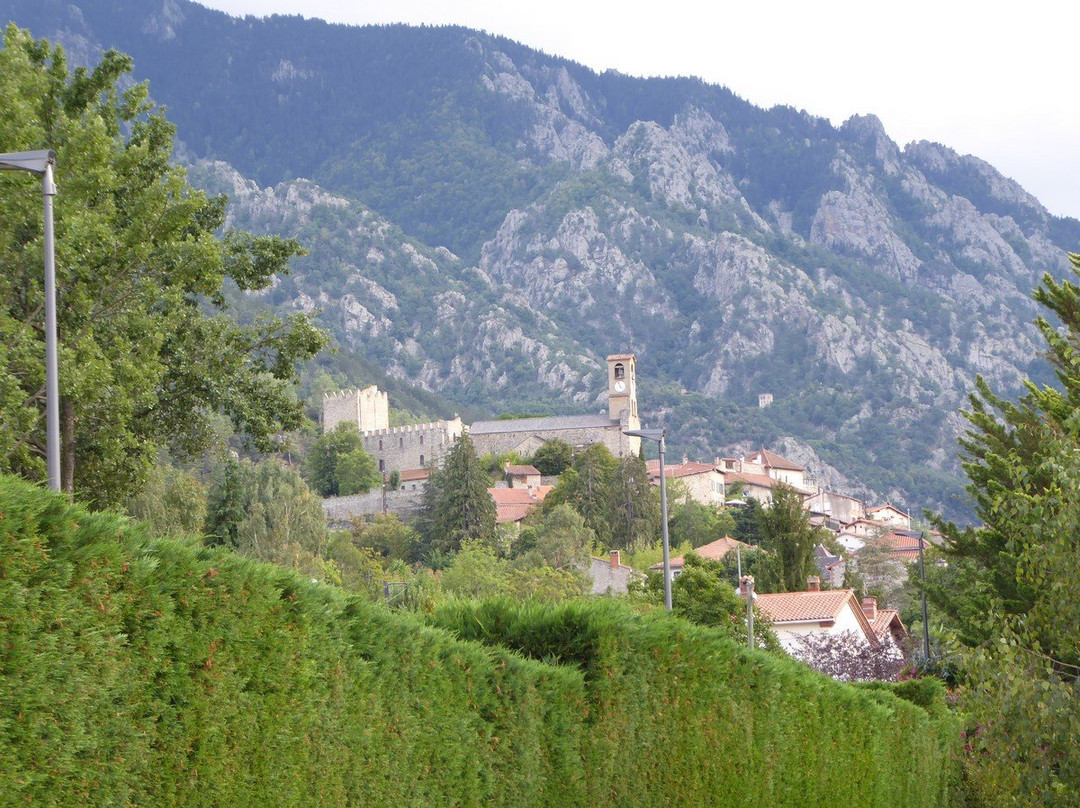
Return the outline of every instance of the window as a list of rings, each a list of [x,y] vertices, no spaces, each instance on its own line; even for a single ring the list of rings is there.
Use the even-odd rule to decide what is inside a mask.
[[[378,447],[380,451],[384,448],[382,439],[380,439],[379,438]]]
[[[422,432],[419,436],[419,443],[420,445],[424,445],[424,436]]]
[[[419,458],[420,465],[423,466],[425,463],[425,457],[422,453]]]
[[[399,437],[399,448],[403,448],[403,437]]]
[[[380,472],[384,472],[385,470],[385,462],[382,458],[378,462],[378,467]]]
[[[616,380],[625,378],[625,368],[623,364],[617,363],[614,367],[614,377]]]

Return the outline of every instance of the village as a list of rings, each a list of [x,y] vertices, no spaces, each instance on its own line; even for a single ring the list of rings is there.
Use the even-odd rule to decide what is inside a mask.
[[[803,466],[763,447],[742,457],[714,457],[710,463],[684,458],[663,468],[668,485],[675,483],[683,496],[714,510],[746,508],[750,502],[769,509],[777,485],[797,491],[810,523],[830,539],[813,548],[818,575],[808,577],[804,591],[753,594],[755,605],[771,622],[771,628],[784,649],[797,655],[808,639],[833,636],[854,637],[858,646],[885,651],[900,659],[909,642],[898,610],[868,594],[860,598],[851,584],[851,568],[860,569],[863,589],[895,593],[908,578],[908,565],[918,561],[925,544],[941,540],[936,532],[917,529],[908,512],[889,503],[868,506],[856,497],[822,488]],[[607,357],[606,413],[492,420],[465,425],[460,418],[394,427],[389,426],[389,395],[374,386],[325,394],[323,405],[323,430],[329,432],[344,422],[355,423],[386,484],[369,493],[327,498],[323,504],[331,524],[345,525],[352,519],[392,513],[407,521],[418,512],[432,467],[436,469],[461,435],[467,433],[478,452],[527,459],[549,441],[564,441],[576,452],[600,443],[617,458],[641,454],[641,438],[626,433],[640,430],[635,355],[627,353]],[[558,480],[527,463],[505,463],[501,478],[488,491],[495,505],[497,526],[504,535],[513,533],[543,502]],[[602,558],[593,556],[587,571],[593,595],[625,594],[633,581],[646,573],[626,565],[617,549]],[[753,549],[749,545],[727,536],[692,550],[700,559],[716,561]],[[660,462],[653,458],[646,465],[652,484],[660,485]],[[669,560],[673,578],[681,573],[686,559],[680,555]]]

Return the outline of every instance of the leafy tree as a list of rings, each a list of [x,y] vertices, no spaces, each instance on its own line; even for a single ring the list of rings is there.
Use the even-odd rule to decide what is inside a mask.
[[[194,536],[204,529],[207,510],[207,493],[203,484],[191,473],[162,461],[152,467],[139,493],[128,501],[126,508],[129,514],[150,524],[154,533],[164,536]]]
[[[480,598],[493,597],[500,593],[510,568],[507,560],[500,558],[488,542],[465,539],[449,567],[443,570],[441,581],[442,588],[446,593],[460,597],[471,598]]]
[[[607,506],[612,534],[609,547],[630,550],[657,543],[661,536],[661,512],[658,487],[652,484],[644,459],[631,455],[620,460],[611,487]]]
[[[801,494],[793,487],[783,484],[773,486],[773,498],[770,508],[760,510],[759,515],[763,546],[774,554],[778,563],[777,578],[761,581],[762,591],[784,592],[805,590],[808,577],[816,573],[813,550],[821,538],[821,531],[810,524],[808,513],[803,507]]]
[[[672,506],[669,521],[669,535],[672,546],[688,543],[693,547],[699,547],[717,540],[735,532],[735,521],[727,512],[719,513],[714,509],[693,499],[686,499]]]
[[[731,535],[739,540],[751,545],[757,546],[762,544],[764,540],[761,525],[761,516],[762,508],[760,502],[755,497],[749,497],[746,501],[747,505],[730,509],[735,524],[735,528]]]
[[[561,475],[557,484],[545,499],[545,510],[561,504],[567,504],[584,517],[585,522],[596,534],[599,545],[611,546],[612,537],[611,510],[612,491],[619,462],[604,445],[595,444],[580,452],[574,459],[573,466]]]
[[[443,467],[432,471],[424,495],[424,499],[417,525],[422,537],[426,552],[454,553],[458,551],[464,542],[471,539],[490,542],[494,539],[496,510],[494,502],[488,491],[491,482],[481,465],[473,444],[467,433],[459,437],[445,459]]]
[[[639,456],[616,459],[603,444],[594,444],[574,457],[573,467],[565,471],[545,501],[545,510],[566,503],[584,517],[586,525],[596,533],[598,544],[603,547],[634,550],[660,540],[660,512],[658,491],[650,482],[644,461]]]
[[[245,556],[301,570],[314,577],[340,584],[340,573],[327,556],[329,533],[326,518],[321,503],[296,471],[275,459],[264,459],[257,463],[230,457],[217,473],[210,491],[206,531],[208,543],[229,545]]]
[[[672,613],[695,623],[719,629],[732,639],[743,644],[747,642],[746,604],[729,581],[724,566],[716,561],[702,559],[694,552],[685,555],[683,571],[672,581]],[[778,652],[780,647],[765,618],[755,611],[755,646]],[[663,575],[651,572],[646,586],[656,604],[663,603]]]
[[[369,548],[384,557],[406,561],[415,561],[421,537],[413,527],[403,524],[397,514],[380,514],[369,520],[359,517],[353,519],[351,529],[353,541],[357,546]]]
[[[295,365],[320,350],[325,340],[302,315],[286,320],[264,316],[243,327],[226,315],[225,284],[230,280],[242,291],[266,288],[300,249],[294,241],[228,231],[221,237],[226,201],[191,190],[182,170],[170,164],[174,129],[149,99],[146,84],[128,84],[131,58],[109,50],[94,69],[69,72],[62,51],[9,25],[0,54],[0,141],[6,150],[53,149],[57,154],[56,240],[63,488],[98,506],[116,505],[136,494],[163,446],[180,458],[204,451],[214,438],[211,417],[221,411],[263,451],[274,447],[277,434],[300,424],[302,404],[292,396]],[[42,226],[39,194],[29,176],[6,172],[0,179],[0,447],[0,469],[38,480],[43,476],[44,406]]]
[[[573,447],[565,441],[556,438],[548,441],[538,448],[531,459],[531,464],[540,471],[542,475],[549,476],[561,475],[571,465],[573,457]]]
[[[239,531],[241,522],[245,519],[244,502],[244,484],[239,460],[233,456],[226,460],[209,492],[205,530],[206,543],[214,545],[223,545],[235,548],[239,546]]]
[[[961,530],[937,520],[944,533],[948,572],[929,570],[928,593],[972,649],[967,656],[965,707],[978,730],[969,741],[977,757],[968,772],[978,794],[990,805],[1080,805],[1080,759],[1074,741],[1080,729],[1080,452],[1080,287],[1071,281],[1057,282],[1047,274],[1033,296],[1062,323],[1057,329],[1044,316],[1036,320],[1061,387],[1028,385],[1027,393],[1014,404],[996,397],[982,379],[965,414],[972,426],[963,440],[964,466],[982,526]],[[1080,255],[1072,255],[1075,271],[1080,275]]]
[[[319,437],[310,449],[305,464],[308,478],[313,489],[323,496],[344,496],[368,491],[381,484],[381,476],[378,471],[376,461],[366,452],[357,424],[345,421],[338,424],[335,429]]]
[[[536,531],[535,548],[545,564],[557,569],[567,568],[573,566],[583,566],[589,563],[590,553],[595,540],[595,532],[585,524],[584,518],[566,504],[557,506],[545,514],[543,522]]]

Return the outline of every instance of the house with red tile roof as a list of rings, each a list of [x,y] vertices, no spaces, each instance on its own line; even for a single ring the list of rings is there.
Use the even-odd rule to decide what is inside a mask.
[[[811,587],[808,591],[768,594],[758,594],[755,603],[759,610],[772,621],[771,628],[784,649],[790,653],[798,648],[798,638],[813,634],[839,634],[850,632],[872,648],[880,648],[881,641],[865,614],[853,589],[823,590],[817,589],[816,578],[811,578]]]
[[[541,472],[532,465],[524,465],[506,464],[504,468],[504,473],[508,483],[511,488],[523,488],[527,489],[534,488],[539,488],[541,484]]]
[[[726,536],[718,540],[694,549],[694,553],[704,560],[720,561],[729,553],[734,551],[738,548],[744,551],[751,549],[751,545],[739,541],[729,536]],[[685,556],[678,556],[669,560],[669,565],[674,576],[680,572],[685,565]],[[663,563],[661,562],[649,568],[653,570],[663,570]]]
[[[739,492],[731,496],[743,501],[751,497],[758,500],[764,507],[772,504],[772,490],[776,482],[773,478],[763,474],[740,472],[725,472],[723,475],[725,490],[729,492],[733,490]]]
[[[877,598],[867,596],[862,599],[861,608],[875,634],[883,645],[893,645],[902,656],[902,651],[907,635],[907,631],[900,618],[897,609],[877,609]]]
[[[866,517],[871,520],[891,526],[906,529],[911,529],[911,519],[908,513],[891,504],[886,504],[867,509],[866,513]]]
[[[501,525],[521,522],[540,505],[553,486],[541,486],[534,489],[499,487],[489,488],[488,491],[496,506],[496,524]]]
[[[765,448],[761,449],[743,459],[741,471],[763,474],[778,482],[784,483],[797,489],[806,490],[805,473],[804,467]]]
[[[673,464],[665,463],[665,479],[668,484],[675,479],[685,486],[690,498],[702,504],[712,507],[723,506],[725,497],[724,476],[717,469],[715,464],[688,461],[685,457],[681,463]],[[647,460],[647,470],[653,483],[659,485],[659,460]]]

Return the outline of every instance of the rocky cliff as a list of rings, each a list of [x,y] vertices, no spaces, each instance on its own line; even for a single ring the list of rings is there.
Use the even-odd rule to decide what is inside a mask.
[[[1055,219],[1028,193],[984,162],[927,142],[898,146],[873,116],[857,116],[839,127],[793,108],[757,109],[727,90],[690,79],[639,79],[587,69],[465,28],[348,28],[290,18],[236,20],[181,0],[153,3],[132,12],[117,1],[0,0],[10,18],[85,55],[112,44],[131,53],[157,99],[168,104],[197,182],[231,197],[231,221],[246,228],[298,236],[312,253],[270,292],[245,304],[317,311],[344,353],[361,355],[395,377],[478,412],[600,409],[604,355],[625,349],[638,353],[642,418],[668,427],[673,451],[707,458],[745,444],[774,443],[840,489],[916,508],[931,507],[962,515],[955,455],[960,409],[977,373],[1005,392],[1017,391],[1025,377],[1048,379],[1029,295],[1043,273],[1066,274],[1066,251],[1080,248],[1080,221]],[[759,410],[757,396],[772,392],[774,405]],[[200,65],[177,75],[179,62]]]

